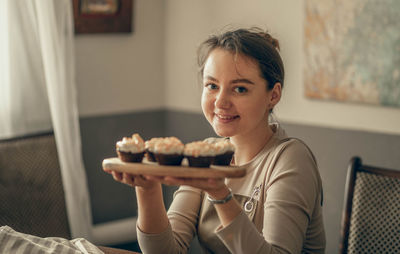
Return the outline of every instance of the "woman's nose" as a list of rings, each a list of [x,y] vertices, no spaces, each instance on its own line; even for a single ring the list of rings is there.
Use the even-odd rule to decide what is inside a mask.
[[[231,106],[231,102],[228,93],[224,91],[220,91],[217,96],[215,102],[215,107],[218,108],[225,109],[230,107]]]

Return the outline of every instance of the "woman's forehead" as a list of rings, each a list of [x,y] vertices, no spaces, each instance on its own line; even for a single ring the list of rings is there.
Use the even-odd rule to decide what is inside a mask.
[[[203,76],[204,77],[211,74],[216,72],[220,73],[224,73],[228,71],[232,74],[234,72],[240,76],[252,76],[254,75],[261,76],[261,71],[258,64],[254,59],[250,57],[240,53],[236,53],[228,50],[217,48],[210,52],[205,64]]]

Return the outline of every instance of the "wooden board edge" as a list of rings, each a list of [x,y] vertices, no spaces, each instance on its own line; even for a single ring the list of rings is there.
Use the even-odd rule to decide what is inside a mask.
[[[159,165],[155,163],[149,162],[134,164],[139,165],[144,169],[135,169],[135,174],[145,174],[152,170],[151,175],[155,175],[162,176],[166,175],[164,171],[170,170],[173,173],[168,175],[179,177],[195,177],[202,178],[219,177],[234,178],[238,178],[242,177],[246,175],[246,168],[242,167],[232,166],[217,166],[213,165],[209,168],[203,168],[184,166],[169,166]],[[121,162],[118,158],[108,158],[103,160],[102,165],[103,169],[114,170],[128,173],[132,173],[132,163]],[[186,171],[176,173],[176,169],[181,169]]]

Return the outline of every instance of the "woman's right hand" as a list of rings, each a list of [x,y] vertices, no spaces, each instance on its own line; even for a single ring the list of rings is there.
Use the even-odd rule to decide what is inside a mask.
[[[153,180],[144,178],[146,177],[142,175],[134,175],[127,173],[118,172],[113,170],[103,170],[106,172],[112,175],[113,179],[118,182],[125,184],[132,187],[138,187],[143,190],[150,190],[156,187],[161,184],[160,182]]]

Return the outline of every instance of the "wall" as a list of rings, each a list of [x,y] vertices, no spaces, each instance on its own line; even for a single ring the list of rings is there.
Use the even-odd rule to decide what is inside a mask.
[[[200,112],[198,97],[198,92],[194,94],[193,87],[197,82],[196,76],[195,55],[197,45],[210,33],[229,24],[236,26],[259,26],[267,29],[281,41],[281,52],[286,68],[286,81],[282,100],[276,110],[278,118],[282,121],[293,123],[317,126],[332,127],[340,129],[362,130],[385,133],[400,134],[400,109],[356,104],[349,104],[305,99],[303,95],[303,35],[304,1],[293,0],[273,1],[252,0],[245,3],[239,0],[223,1],[197,1],[171,0],[166,7],[166,28],[167,32],[166,43],[166,102],[167,108],[195,112]]]
[[[298,137],[305,141],[310,147],[314,153],[318,163],[324,190],[324,204],[323,211],[325,228],[327,240],[327,246],[326,253],[339,253],[338,249],[340,240],[340,230],[347,168],[351,157],[356,156],[360,156],[365,164],[376,165],[387,168],[400,169],[400,157],[398,156],[400,151],[400,135],[395,135],[361,131],[348,130],[299,124],[294,124],[282,123],[288,135]]]
[[[135,196],[132,189],[117,183],[109,176],[102,172],[101,161],[107,157],[115,156],[113,149],[116,140],[124,136],[130,135],[135,127],[140,129],[140,121],[145,121],[147,126],[152,123],[159,128],[163,126],[163,118],[158,117],[157,112],[164,107],[164,47],[164,0],[147,1],[143,0],[133,0],[133,32],[129,34],[114,34],[76,35],[75,42],[76,75],[82,144],[83,158],[87,175],[94,227],[93,232],[99,244],[109,243],[109,239],[118,239],[123,241],[135,239],[135,234],[121,235],[134,230],[126,221],[115,221],[136,215],[136,205]],[[146,114],[146,110],[152,110],[151,117],[156,117],[153,122],[148,122],[146,116],[142,120],[140,116],[134,119],[124,118],[126,113],[142,111]],[[110,225],[113,229],[125,224],[125,228],[121,228],[110,238],[103,234],[105,227],[108,231]],[[157,135],[151,128],[146,127],[147,132],[140,130],[150,136]]]
[[[132,129],[142,134],[145,139],[155,136],[169,136],[174,135],[179,137],[185,142],[201,139],[215,135],[200,112],[196,113],[168,110],[150,111],[116,115],[92,117],[81,119],[81,126],[84,160],[88,176],[94,224],[117,220],[137,215],[135,195],[129,187],[113,181],[111,177],[101,171],[101,162],[103,158],[115,157],[114,144],[118,137],[131,134]],[[289,136],[301,138],[310,146],[317,159],[324,189],[324,205],[323,210],[325,227],[327,239],[327,253],[338,253],[340,230],[345,182],[348,164],[351,157],[356,155],[361,156],[363,162],[372,165],[378,165],[383,167],[399,169],[400,161],[399,153],[400,149],[400,136],[396,135],[321,127],[299,124],[282,123]],[[173,188],[165,188],[165,202],[168,206],[172,197]],[[197,249],[192,249],[190,253],[196,253]]]
[[[77,74],[84,158],[87,171],[95,224],[136,215],[135,198],[130,188],[116,183],[108,176],[101,172],[100,163],[103,158],[115,155],[113,148],[115,140],[134,131],[141,133],[146,137],[166,135],[175,135],[187,141],[201,138],[213,134],[200,114],[200,87],[197,76],[196,51],[198,44],[209,34],[228,24],[235,27],[256,25],[267,29],[280,40],[287,75],[283,98],[276,111],[276,116],[291,136],[296,136],[305,140],[316,154],[324,186],[325,198],[324,216],[328,243],[326,253],[337,253],[341,213],[347,164],[352,155],[360,155],[366,163],[399,169],[400,133],[400,109],[383,107],[312,100],[304,98],[302,81],[303,75],[303,1],[293,0],[276,1],[252,0],[247,1],[233,0],[216,1],[212,0],[192,1],[179,0],[157,1],[135,0],[134,5],[134,33],[130,35],[80,35],[76,37]],[[166,195],[166,200],[170,201],[170,195]]]
[[[259,26],[268,30],[281,41],[281,54],[285,64],[286,72],[285,86],[282,100],[275,111],[277,119],[283,123],[291,136],[298,136],[306,140],[315,152],[318,160],[325,190],[326,201],[324,211],[327,239],[327,253],[337,253],[339,240],[340,224],[341,213],[347,164],[351,156],[360,155],[369,163],[395,168],[398,168],[399,137],[400,131],[400,109],[356,104],[348,104],[329,101],[308,100],[303,95],[303,37],[304,1],[293,0],[275,1],[259,1],[255,0],[243,2],[239,0],[221,1],[206,0],[201,3],[181,0],[171,0],[166,7],[166,28],[167,32],[166,43],[166,107],[173,111],[200,112],[199,101],[200,88],[198,84],[195,57],[197,45],[209,34],[229,24],[234,27],[239,26]],[[184,45],[176,42],[185,41]]]
[[[140,0],[134,1],[133,20],[133,34],[108,34],[86,35],[77,35],[75,40],[76,62],[76,74],[77,78],[79,111],[81,117],[154,109],[161,109],[164,105],[164,62],[164,29],[162,25],[164,18],[164,1],[160,0],[147,1]]]

